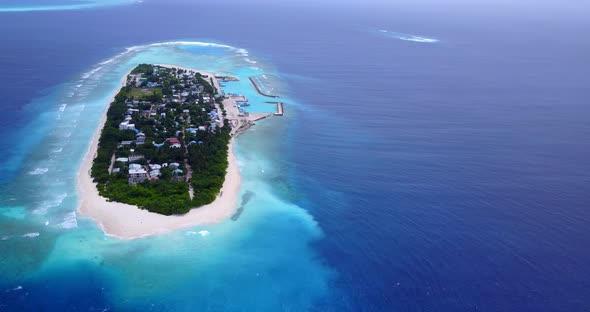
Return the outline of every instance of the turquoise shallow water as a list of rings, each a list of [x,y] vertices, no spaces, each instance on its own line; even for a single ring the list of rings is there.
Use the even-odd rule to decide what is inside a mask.
[[[333,273],[318,261],[309,244],[322,237],[322,230],[307,212],[286,200],[290,197],[285,168],[280,168],[275,158],[281,153],[280,140],[292,123],[291,118],[272,118],[262,121],[237,139],[235,147],[243,178],[239,215],[220,224],[191,228],[166,235],[130,241],[122,241],[104,235],[92,221],[76,216],[77,200],[75,185],[77,170],[106,103],[118,86],[121,77],[138,63],[167,63],[237,76],[241,81],[228,83],[226,91],[248,95],[251,105],[248,110],[252,112],[273,111],[274,106],[264,103],[268,99],[254,92],[247,76],[273,73],[272,67],[257,63],[255,67],[245,51],[225,46],[206,46],[185,43],[133,47],[81,74],[79,78],[58,88],[50,97],[55,109],[34,122],[47,125],[39,131],[39,147],[25,159],[24,173],[3,192],[3,218],[0,234],[3,246],[12,252],[1,254],[0,271],[9,272],[1,284],[4,298],[16,303],[22,296],[21,309],[33,309],[44,302],[58,309],[80,301],[72,296],[89,296],[93,306],[118,310],[160,310],[164,307],[170,311],[221,310],[240,310],[245,306],[261,310],[285,310],[287,301],[293,310],[308,307],[327,293],[327,284]],[[58,285],[69,291],[62,300],[49,300],[45,294]],[[199,235],[204,229],[211,234],[205,236]],[[68,275],[66,283],[62,277]]]
[[[109,6],[123,5],[142,2],[142,0],[95,0],[73,1],[64,1],[60,2],[48,1],[18,1],[4,0],[0,5],[0,12],[20,12],[43,11],[53,11],[74,10],[98,8],[100,7]]]

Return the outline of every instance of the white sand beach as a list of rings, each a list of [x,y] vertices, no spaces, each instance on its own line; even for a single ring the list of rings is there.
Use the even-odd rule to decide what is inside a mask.
[[[149,212],[132,205],[114,202],[110,202],[105,198],[100,196],[90,174],[93,161],[97,151],[100,134],[107,118],[106,113],[110,104],[120,89],[117,89],[112,98],[107,104],[101,118],[100,122],[91,139],[89,148],[82,162],[78,175],[77,185],[79,200],[78,209],[80,216],[87,217],[95,221],[104,232],[108,235],[123,239],[131,239],[167,233],[176,230],[189,227],[220,222],[230,217],[237,207],[241,181],[239,169],[233,149],[233,138],[230,142],[228,157],[229,163],[224,184],[223,185],[220,194],[213,203],[193,209],[185,215],[167,216]],[[213,75],[194,69],[190,69],[213,77]],[[123,77],[121,87],[125,83],[127,75]],[[167,67],[177,67],[179,66],[167,65]]]

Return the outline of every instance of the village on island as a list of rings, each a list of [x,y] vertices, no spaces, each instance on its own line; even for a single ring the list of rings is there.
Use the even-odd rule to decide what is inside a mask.
[[[106,120],[98,141],[98,147],[90,173],[97,186],[100,195],[111,201],[130,204],[149,211],[166,215],[183,214],[193,208],[208,204],[224,194],[220,191],[224,182],[228,165],[228,150],[231,138],[254,124],[254,121],[273,115],[283,115],[283,104],[279,102],[267,102],[277,105],[276,113],[252,114],[245,111],[248,101],[243,95],[223,94],[219,82],[237,80],[233,77],[217,76],[208,73],[165,65],[141,64],[131,71],[107,111]],[[258,92],[264,96],[275,97],[263,93],[251,78],[252,83]]]

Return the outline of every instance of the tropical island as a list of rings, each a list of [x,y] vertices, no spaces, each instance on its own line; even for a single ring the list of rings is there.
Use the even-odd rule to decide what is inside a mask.
[[[227,167],[227,153],[231,129],[228,121],[223,119],[223,115],[227,115],[222,102],[223,98],[216,92],[209,77],[193,71],[142,64],[134,69],[108,109],[106,122],[99,140],[97,156],[92,167],[92,176],[97,184],[100,195],[114,201],[135,205],[149,211],[167,215],[187,213],[192,207],[198,207],[213,202],[223,185]]]
[[[187,226],[217,222],[228,218],[236,208],[241,178],[233,150],[233,138],[253,125],[255,121],[274,114],[250,114],[244,111],[248,99],[241,95],[224,94],[218,80],[238,80],[234,77],[218,76],[206,72],[169,65],[140,64],[123,78],[120,89],[113,95],[112,101],[105,112],[91,142],[89,150],[82,163],[78,180],[78,187],[80,195],[80,213],[95,220],[106,233],[125,238],[133,238],[160,233]],[[282,115],[282,103],[279,104],[275,115]]]

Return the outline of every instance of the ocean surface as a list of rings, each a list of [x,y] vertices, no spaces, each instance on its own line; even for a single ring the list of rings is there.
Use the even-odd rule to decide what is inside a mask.
[[[585,14],[590,8],[586,2],[524,1],[517,4],[505,1],[459,2],[369,2],[363,7],[348,2],[334,2],[208,1],[26,1],[0,0],[0,287],[0,311],[590,311],[590,77],[590,21]],[[235,75],[242,80],[225,84],[224,91],[248,95],[252,112],[269,112],[275,108],[253,90],[246,77],[256,76],[265,81],[264,88],[282,97],[287,115],[263,120],[238,138],[235,146],[243,178],[239,214],[220,224],[189,228],[162,236],[126,241],[106,236],[92,221],[77,215],[76,175],[91,136],[122,76],[138,62],[173,64]]]

